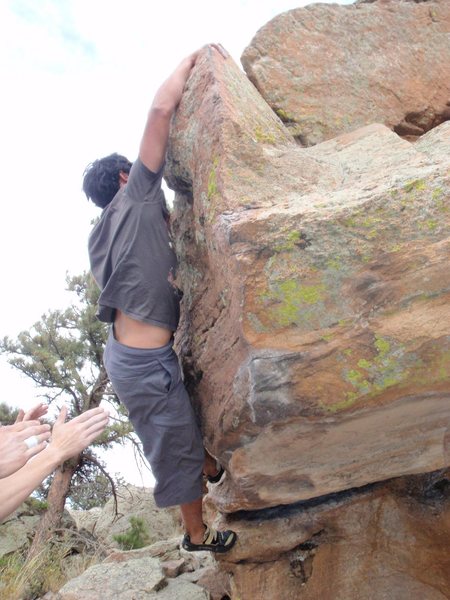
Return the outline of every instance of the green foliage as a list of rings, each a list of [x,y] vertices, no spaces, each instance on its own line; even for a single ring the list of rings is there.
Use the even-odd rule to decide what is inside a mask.
[[[28,330],[20,332],[15,341],[5,337],[0,343],[0,351],[8,356],[8,362],[36,383],[44,392],[44,396],[50,401],[62,396],[73,404],[73,415],[99,404],[102,397],[93,398],[92,393],[98,384],[99,373],[102,369],[102,356],[108,328],[95,317],[98,294],[95,283],[87,273],[67,279],[67,289],[75,293],[78,300],[65,310],[53,310],[43,315],[40,321],[36,323]],[[107,383],[106,377],[103,373],[104,387]]]
[[[149,544],[150,542],[149,534],[146,526],[142,518],[131,516],[130,521],[131,527],[126,533],[122,534],[114,535],[113,538],[120,546],[123,550],[129,550],[141,548]]]
[[[83,483],[83,489],[77,496],[72,484],[73,503],[83,507],[89,504],[89,493],[85,487],[92,481],[92,505],[97,506],[104,503],[106,488],[115,482],[107,473],[104,466],[94,452],[95,447],[106,449],[117,443],[122,443],[131,436],[132,427],[109,382],[103,363],[103,350],[108,334],[108,326],[96,319],[96,314],[99,291],[91,275],[84,273],[66,279],[67,290],[73,293],[74,301],[67,309],[49,311],[29,329],[20,333],[15,340],[6,337],[0,341],[0,352],[6,355],[10,364],[34,382],[49,403],[61,398],[69,408],[69,418],[74,417],[105,402],[112,405],[115,416],[113,422],[82,455],[74,476],[74,483]],[[3,414],[6,420],[14,419],[14,412],[4,403],[0,408],[0,422]],[[53,482],[50,477],[36,494],[40,499],[46,500],[48,486]]]
[[[3,425],[9,425],[14,423],[18,414],[18,409],[10,406],[3,401],[0,405],[0,423]]]
[[[109,384],[102,360],[104,343],[107,337],[107,326],[96,318],[96,307],[99,293],[95,283],[89,274],[83,272],[81,276],[67,277],[67,289],[75,294],[76,301],[64,310],[52,310],[47,313],[29,329],[20,333],[15,340],[6,337],[0,341],[0,352],[6,355],[10,364],[35,382],[49,402],[62,397],[70,407],[70,416],[75,416],[91,408],[98,406],[103,399],[117,404],[117,399]]]
[[[29,508],[29,509],[35,513],[43,512],[43,511],[47,510],[48,506],[48,504],[46,500],[44,500],[30,496],[25,502],[25,503]]]
[[[126,484],[122,477],[109,478],[95,465],[85,465],[84,469],[76,473],[72,479],[71,483],[71,487],[68,498],[71,508],[78,510],[89,510],[95,507],[103,507],[105,503],[109,500],[112,494],[112,485],[119,487]]]

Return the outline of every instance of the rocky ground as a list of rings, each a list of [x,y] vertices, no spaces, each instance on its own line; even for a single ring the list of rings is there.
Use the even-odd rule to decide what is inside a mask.
[[[41,600],[140,600],[144,598],[159,600],[224,600],[229,597],[229,579],[218,571],[217,565],[209,553],[189,553],[180,548],[182,532],[178,518],[178,511],[159,509],[155,506],[151,490],[130,486],[119,491],[116,515],[112,497],[103,508],[95,508],[88,511],[66,511],[59,536],[64,535],[71,542],[66,544],[66,557],[59,556],[59,570],[65,574],[66,581],[59,590],[50,591],[43,596]],[[0,560],[11,559],[12,554],[26,551],[40,515],[28,505],[24,505],[0,527]],[[112,536],[129,531],[131,517],[143,518],[148,534],[147,546],[136,550],[122,550]],[[26,585],[15,596],[12,588],[0,587],[0,599],[13,600],[24,597]]]

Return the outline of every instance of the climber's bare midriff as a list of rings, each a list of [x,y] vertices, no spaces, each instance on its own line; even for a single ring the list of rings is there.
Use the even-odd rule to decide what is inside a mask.
[[[167,329],[133,319],[117,309],[114,324],[114,335],[117,341],[124,345],[136,348],[157,348],[167,345],[172,337],[173,332]]]

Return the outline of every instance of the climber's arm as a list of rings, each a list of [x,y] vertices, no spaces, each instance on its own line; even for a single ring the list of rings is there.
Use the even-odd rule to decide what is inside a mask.
[[[183,60],[168,79],[159,88],[155,96],[150,109],[140,147],[139,157],[144,165],[153,172],[158,172],[164,161],[169,135],[171,119],[181,99],[186,82],[201,51],[197,50]],[[210,44],[225,58],[228,54],[220,45]]]

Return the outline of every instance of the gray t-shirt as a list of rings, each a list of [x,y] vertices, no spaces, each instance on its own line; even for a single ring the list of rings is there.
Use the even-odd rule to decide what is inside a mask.
[[[130,172],[127,184],[122,187],[110,203],[103,211],[100,219],[91,232],[89,239],[89,253],[92,273],[101,291],[99,302],[98,319],[113,323],[116,309],[135,319],[175,331],[178,325],[181,291],[173,284],[177,263],[171,244],[166,220],[168,215],[164,195],[161,186],[163,166],[157,174],[151,171],[137,158]]]

